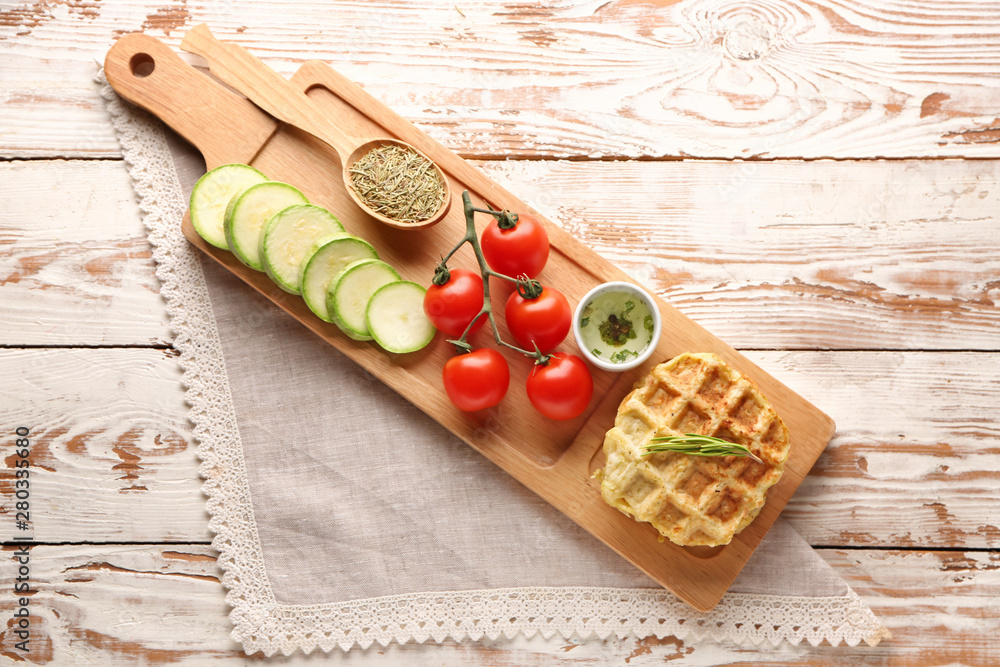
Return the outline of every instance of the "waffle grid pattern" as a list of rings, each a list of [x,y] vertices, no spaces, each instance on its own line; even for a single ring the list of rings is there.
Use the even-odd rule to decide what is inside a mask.
[[[601,489],[606,502],[640,521],[647,521],[672,542],[685,546],[716,546],[726,544],[755,518],[765,502],[767,490],[781,478],[789,447],[788,429],[752,382],[713,354],[685,354],[658,366],[622,401],[614,427],[607,433],[604,445],[606,460]],[[710,435],[746,446],[765,463],[738,456],[704,457],[666,451],[643,457],[643,449],[654,436],[686,433]]]

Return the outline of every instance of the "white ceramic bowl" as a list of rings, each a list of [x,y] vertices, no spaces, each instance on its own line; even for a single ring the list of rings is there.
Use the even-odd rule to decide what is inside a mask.
[[[646,361],[658,346],[662,331],[662,318],[659,310],[652,298],[646,291],[632,283],[621,281],[613,281],[598,285],[581,298],[575,309],[572,325],[574,335],[581,353],[586,360],[601,369],[617,372],[628,370],[637,367]],[[648,345],[640,352],[638,356],[621,363],[617,363],[595,356],[584,342],[582,333],[581,324],[583,310],[597,298],[609,292],[623,292],[640,300],[649,310],[653,320],[653,331]]]

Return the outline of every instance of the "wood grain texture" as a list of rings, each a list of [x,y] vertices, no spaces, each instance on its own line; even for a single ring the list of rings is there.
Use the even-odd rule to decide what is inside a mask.
[[[994,212],[1000,208],[1000,163],[993,161],[755,162],[702,161],[661,163],[497,162],[478,163],[487,173],[692,318],[737,347],[777,349],[1000,349],[1000,246]]]
[[[270,278],[238,261],[232,253],[207,244],[184,218],[183,233],[190,242],[332,346],[350,358],[660,584],[699,611],[708,611],[718,603],[832,436],[835,424],[823,413],[664,301],[653,303],[672,335],[655,341],[654,358],[638,368],[616,373],[591,368],[595,397],[577,418],[558,422],[541,417],[522,391],[508,392],[502,406],[467,414],[455,409],[441,385],[441,368],[455,353],[442,334],[414,355],[388,355],[375,344],[360,344],[312,314],[301,298],[276,288]],[[589,467],[626,389],[657,363],[689,350],[715,353],[762,389],[789,429],[791,446],[783,477],[768,493],[768,501],[751,525],[709,556],[669,544],[662,547],[660,534],[608,507]],[[214,131],[236,117],[246,138],[270,136],[272,118],[245,108],[245,100],[224,93],[217,84],[185,65],[159,41],[141,34],[122,38],[109,52],[105,64],[111,85],[123,96],[178,128],[204,154],[207,165],[245,161],[248,153],[255,155],[251,164],[273,179],[296,185],[312,202],[333,210],[348,231],[374,243],[380,257],[404,275],[426,284],[441,259],[440,251],[465,237],[467,226],[464,209],[457,201],[434,226],[412,230],[393,229],[372,218],[348,193],[349,181],[336,178],[347,168],[349,140],[332,137],[333,144],[281,131],[254,150]],[[185,36],[184,45],[207,56],[213,70],[221,68],[223,80],[268,107],[279,106],[285,121],[305,122],[309,133],[323,135],[324,122],[348,136],[390,137],[410,144],[435,163],[448,180],[451,192],[470,192],[469,205],[532,213],[525,204],[323,63],[306,63],[287,84],[263,63],[237,45],[215,42],[203,25]],[[574,304],[597,283],[628,279],[620,270],[563,230],[540,217],[551,247],[541,280],[556,287]],[[530,367],[521,353],[507,354],[513,387],[523,387]],[[309,112],[291,113],[281,99],[293,89],[309,92]],[[515,420],[502,420],[484,437],[484,427],[503,409],[520,416]],[[134,66],[139,58],[153,68],[142,76]],[[579,353],[571,338],[558,349]],[[452,269],[463,265],[457,253],[449,260]],[[498,317],[500,339],[511,339]],[[464,266],[477,269],[467,249]]]
[[[0,345],[64,345],[167,344],[171,338],[151,252],[125,165],[121,162],[14,162],[0,163],[0,198],[5,203],[0,211],[0,299],[4,305],[0,321]]]
[[[891,546],[925,548],[1000,548],[1000,514],[993,500],[1000,494],[1000,433],[993,417],[998,411],[992,378],[1000,371],[1000,354],[964,352],[932,353],[878,352],[833,353],[751,352],[752,356],[784,382],[825,408],[838,424],[837,435],[788,506],[786,515],[812,545]],[[867,530],[879,525],[877,537]]]
[[[12,68],[29,75],[2,79],[7,101],[0,108],[0,126],[10,128],[3,141],[17,155],[107,156],[117,154],[116,141],[101,118],[101,104],[89,79],[94,57],[100,59],[114,36],[138,29],[165,37],[174,45],[186,28],[207,21],[221,38],[235,38],[287,75],[310,57],[327,61],[448,146],[466,156],[576,157],[715,157],[720,158],[998,156],[1000,88],[988,65],[1000,58],[1000,7],[986,0],[959,3],[889,0],[867,3],[826,0],[763,0],[750,4],[729,0],[690,0],[664,3],[592,0],[561,0],[551,3],[494,1],[456,4],[448,0],[416,4],[401,1],[301,3],[288,13],[287,3],[271,0],[235,14],[229,1],[202,4],[145,0],[133,3],[18,3],[0,14],[0,38]]]
[[[797,529],[811,544],[868,547],[1000,548],[1000,519],[992,499],[1000,496],[996,427],[988,416],[1000,412],[1000,395],[986,389],[1000,370],[999,355],[974,353],[820,352],[750,352],[750,358],[793,389],[822,406],[838,422],[838,433],[785,510]],[[38,438],[36,539],[55,541],[196,541],[209,539],[195,453],[191,444],[176,359],[162,350],[0,350],[0,377],[12,378],[0,393],[0,425],[8,433],[22,423],[29,426]],[[12,460],[6,460],[0,471],[4,508],[11,500]]]
[[[176,360],[169,351],[142,349],[114,350],[84,350],[0,349],[0,377],[6,378],[0,391],[0,423],[6,435],[22,425],[30,430],[30,450],[32,534],[37,541],[105,542],[182,541],[210,540],[205,503]],[[0,475],[0,514],[13,522],[15,461],[13,450],[5,450]]]
[[[692,161],[666,163],[476,162],[476,166],[707,329],[740,349],[865,349],[1000,350],[1000,240],[992,232],[991,211],[1000,209],[1000,163],[992,161],[934,161],[844,163],[831,161],[771,163]],[[0,291],[6,307],[0,326],[1,344],[163,344],[171,339],[152,263],[125,168],[118,162],[31,162],[0,163],[0,191],[9,204],[0,214]],[[36,197],[43,197],[52,205],[38,206]]]
[[[894,635],[876,647],[789,646],[767,647],[740,646],[725,642],[687,642],[674,637],[641,639],[516,638],[422,645],[412,644],[351,650],[347,653],[280,656],[267,660],[267,664],[294,665],[334,662],[351,665],[436,665],[468,667],[566,665],[594,666],[627,664],[640,667],[678,661],[690,665],[861,665],[992,664],[994,639],[1000,628],[1000,563],[995,554],[825,550],[820,552],[870,604]],[[32,664],[99,664],[114,667],[140,664],[233,665],[249,663],[237,644],[228,638],[228,618],[213,550],[205,545],[180,544],[167,546],[109,545],[34,546],[30,552],[34,593],[32,597]],[[0,656],[12,661],[18,656],[8,627],[0,630]],[[0,577],[8,582],[14,569],[13,547],[5,546],[0,564]],[[14,611],[11,599],[0,600],[0,615],[7,617]]]
[[[728,342],[750,350],[748,356],[835,416],[842,429],[788,509],[796,528],[814,544],[849,544],[854,550],[819,549],[886,622],[895,636],[875,649],[694,645],[675,640],[524,640],[379,648],[334,657],[345,664],[432,665],[664,664],[875,665],[995,664],[997,593],[995,379],[997,368],[996,165],[990,161],[728,163],[696,160],[656,164],[479,162],[486,172]],[[478,158],[753,157],[998,157],[998,5],[990,2],[791,0],[595,0],[591,2],[308,2],[270,0],[238,6],[232,2],[10,0],[0,13],[0,158],[119,158],[120,150],[91,76],[115,35],[142,28],[176,46],[187,26],[206,20],[221,37],[238,39],[287,76],[308,58],[325,59],[454,150]],[[59,665],[70,655],[95,664],[247,664],[230,631],[210,548],[162,542],[207,540],[192,451],[156,455],[156,435],[184,430],[176,363],[161,351],[152,371],[129,350],[81,351],[77,360],[43,348],[4,359],[0,407],[4,425],[37,418],[60,452],[44,478],[46,534],[59,541],[149,539],[151,546],[68,545],[32,551],[47,589],[38,593],[42,634],[38,657]],[[0,213],[0,345],[161,345],[170,339],[147,253],[122,164],[42,162],[0,164],[6,210]],[[95,508],[84,523],[68,521],[58,508],[91,503]],[[653,218],[631,201],[633,194],[665,204]],[[25,274],[16,262],[40,255],[50,268]],[[96,424],[104,429],[70,452],[70,441]],[[294,664],[328,661],[318,655],[269,661]],[[742,243],[760,252],[756,262],[740,256]],[[0,581],[9,581],[10,559],[0,559]],[[64,373],[70,380],[56,387],[46,373]],[[820,268],[795,258],[812,251]],[[0,654],[14,662],[4,633]],[[608,215],[625,198],[627,215]],[[147,371],[161,379],[143,389]]]
[[[216,137],[216,142],[201,148],[208,169],[230,162],[247,163],[254,157],[256,151],[274,133],[276,121],[259,122],[260,111],[253,103],[191,67],[176,53],[160,41],[143,33],[135,33],[118,38],[104,60],[104,73],[111,86],[123,97],[135,105],[146,109],[157,108],[158,118],[174,131],[190,141],[205,135]],[[195,91],[198,95],[167,98],[172,90]],[[173,89],[163,85],[163,81],[173,83]],[[212,113],[225,108],[225,114]]]

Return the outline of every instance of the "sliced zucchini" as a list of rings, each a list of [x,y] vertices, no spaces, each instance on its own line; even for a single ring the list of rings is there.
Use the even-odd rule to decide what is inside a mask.
[[[371,295],[378,289],[386,284],[400,280],[398,273],[384,261],[376,259],[368,259],[354,262],[343,269],[330,283],[327,294],[327,309],[332,321],[336,324],[351,338],[357,340],[372,340],[366,321],[366,309]]]
[[[310,310],[326,322],[333,322],[327,310],[327,293],[330,281],[348,265],[361,259],[377,259],[378,255],[374,248],[367,242],[355,236],[343,235],[317,242],[315,250],[310,253],[304,264],[301,285],[301,293]]]
[[[227,209],[224,226],[226,240],[230,249],[242,263],[258,271],[264,271],[260,256],[260,238],[265,224],[279,212],[290,206],[309,203],[307,199],[297,188],[282,182],[270,181],[250,186],[235,199]]]
[[[264,174],[249,165],[241,164],[225,164],[210,170],[199,179],[192,190],[189,203],[191,223],[200,236],[207,242],[222,249],[229,249],[224,230],[225,211],[232,200],[248,187],[268,180]]]
[[[397,353],[414,352],[428,345],[434,337],[436,330],[425,314],[423,306],[426,289],[417,283],[406,281],[396,281],[385,285],[374,292],[368,302],[366,313],[366,320],[370,335],[386,351]]]
[[[311,204],[300,204],[283,209],[268,221],[261,236],[260,256],[265,272],[282,289],[294,294],[301,294],[302,263],[313,249],[318,240],[332,236],[345,234],[344,228],[336,217],[324,208]]]

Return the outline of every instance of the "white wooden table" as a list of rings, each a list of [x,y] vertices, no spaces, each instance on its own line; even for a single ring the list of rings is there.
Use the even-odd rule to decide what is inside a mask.
[[[205,21],[222,38],[236,39],[287,75],[306,59],[322,58],[492,176],[832,415],[839,433],[785,512],[798,530],[882,617],[894,636],[877,647],[753,647],[665,640],[524,639],[369,648],[340,655],[272,659],[290,665],[334,659],[343,664],[414,665],[658,664],[680,658],[691,664],[1000,664],[1000,391],[1000,225],[1000,4],[986,0],[652,0],[283,2],[71,0],[0,0],[0,410],[3,440],[0,595],[1,659],[57,664],[245,664],[240,647],[231,638],[171,336],[130,179],[92,76],[107,47],[119,34],[142,29],[176,46],[187,27]],[[30,551],[32,635],[29,655],[14,648],[16,428],[31,429],[30,509],[36,545]]]

